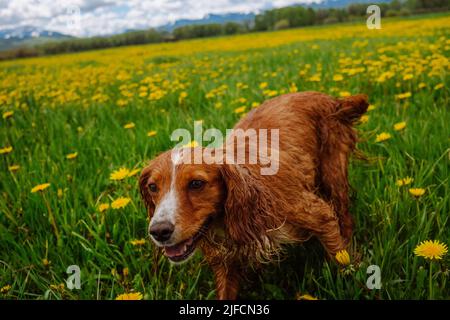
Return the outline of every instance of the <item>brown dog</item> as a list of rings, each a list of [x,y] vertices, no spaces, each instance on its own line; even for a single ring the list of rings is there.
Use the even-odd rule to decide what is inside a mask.
[[[347,166],[350,154],[354,150],[357,137],[352,125],[367,110],[368,104],[366,95],[358,95],[343,99],[336,99],[317,92],[305,92],[285,95],[267,101],[240,120],[234,129],[246,130],[257,129],[279,130],[279,143],[276,147],[271,135],[268,139],[278,170],[272,175],[261,174],[262,162],[234,164],[224,161],[190,164],[180,160],[190,149],[175,149],[159,155],[144,169],[140,178],[140,189],[151,219],[149,232],[155,243],[164,249],[165,254],[172,262],[181,262],[190,257],[196,248],[200,248],[215,274],[218,299],[236,299],[241,270],[247,266],[271,260],[280,250],[282,244],[305,241],[314,235],[319,239],[329,254],[333,256],[348,245],[352,234],[352,219],[349,213]],[[232,134],[226,141],[219,157],[226,158],[231,150],[238,150],[237,140]],[[244,146],[246,157],[251,153],[250,147]],[[209,155],[214,157],[219,152],[215,150]]]

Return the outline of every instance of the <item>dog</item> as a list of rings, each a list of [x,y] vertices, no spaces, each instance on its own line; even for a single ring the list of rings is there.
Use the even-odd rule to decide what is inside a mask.
[[[261,162],[237,164],[220,161],[196,164],[179,161],[187,151],[200,148],[177,148],[160,154],[145,167],[139,179],[140,191],[150,219],[149,234],[157,246],[163,249],[166,257],[173,262],[179,263],[188,259],[199,248],[215,275],[217,299],[236,299],[242,274],[247,267],[269,262],[280,253],[284,244],[304,242],[315,235],[331,257],[348,246],[352,236],[353,220],[349,212],[349,202],[348,161],[357,141],[357,134],[352,125],[368,110],[367,96],[362,94],[340,99],[316,92],[289,93],[269,100],[253,109],[238,122],[234,128],[245,130],[258,129],[279,130],[279,145],[270,152],[276,155],[278,170],[275,175],[261,175]],[[236,140],[228,137],[220,151],[224,158],[230,150],[238,150]],[[249,155],[249,148],[245,147],[245,154]],[[215,149],[212,156],[220,153]]]

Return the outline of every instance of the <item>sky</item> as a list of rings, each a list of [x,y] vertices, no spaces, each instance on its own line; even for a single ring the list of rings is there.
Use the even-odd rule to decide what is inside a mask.
[[[242,13],[256,13],[262,10],[277,7],[281,7],[299,3],[321,2],[317,0],[174,0],[31,0],[0,0],[0,30],[13,29],[23,26],[32,26],[51,31],[55,31],[74,36],[82,36],[109,35],[133,29],[143,29],[160,26],[181,19],[200,19],[209,14]]]

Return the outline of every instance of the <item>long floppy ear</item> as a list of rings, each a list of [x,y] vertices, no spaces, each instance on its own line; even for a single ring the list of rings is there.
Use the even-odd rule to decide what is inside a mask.
[[[263,184],[261,184],[257,177],[252,176],[249,170],[243,166],[228,164],[224,164],[220,166],[223,179],[227,189],[227,194],[224,206],[225,215],[224,216],[226,230],[233,241],[239,243],[250,243],[255,242],[264,243],[266,232],[276,224],[276,217],[272,214],[275,212],[270,200],[271,198]]]
[[[147,166],[142,172],[140,177],[139,180],[140,193],[148,212],[148,216],[151,218],[153,215],[155,208],[154,204],[149,191],[148,186],[148,180],[150,177],[152,170],[150,166]]]

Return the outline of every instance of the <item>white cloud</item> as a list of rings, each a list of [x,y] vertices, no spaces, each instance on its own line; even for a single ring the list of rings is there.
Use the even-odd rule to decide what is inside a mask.
[[[25,26],[33,26],[49,30],[77,36],[106,35],[121,32],[128,29],[140,29],[159,26],[181,19],[200,19],[208,14],[243,13],[257,12],[269,8],[287,6],[292,4],[318,2],[319,0],[238,0],[131,0],[13,0],[0,0],[0,30]]]

